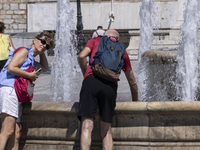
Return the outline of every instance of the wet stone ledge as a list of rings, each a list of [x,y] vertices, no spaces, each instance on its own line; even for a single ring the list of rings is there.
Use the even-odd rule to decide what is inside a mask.
[[[196,101],[197,102],[118,102],[116,108],[112,126],[112,130],[115,150],[161,150],[190,150],[188,149],[196,150],[200,149],[199,140],[200,142],[200,117],[199,119],[200,111],[200,102]],[[25,108],[23,114],[22,132],[22,137],[20,141],[20,150],[65,150],[63,149],[72,150],[78,150],[79,148],[80,127],[81,125],[76,116],[78,105],[78,103],[68,102],[51,102],[33,101],[32,104]],[[101,139],[99,133],[99,117],[96,116],[94,128],[92,136],[92,150],[101,150]]]

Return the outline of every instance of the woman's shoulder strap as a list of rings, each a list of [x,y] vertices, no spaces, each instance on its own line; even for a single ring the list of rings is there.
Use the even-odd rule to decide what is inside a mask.
[[[27,47],[20,47],[16,49],[13,53],[13,55],[17,53],[20,49],[25,48]]]

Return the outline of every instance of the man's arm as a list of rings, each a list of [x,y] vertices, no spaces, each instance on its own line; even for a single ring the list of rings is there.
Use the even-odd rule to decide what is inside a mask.
[[[86,47],[80,52],[79,57],[79,64],[83,74],[83,77],[87,69],[87,55],[88,57],[91,51],[90,48]]]
[[[134,75],[133,71],[131,70],[127,71],[126,70],[125,74],[129,84],[131,92],[132,97],[132,101],[138,101],[138,89]]]

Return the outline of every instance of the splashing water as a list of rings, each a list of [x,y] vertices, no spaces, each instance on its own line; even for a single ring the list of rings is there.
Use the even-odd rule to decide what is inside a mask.
[[[139,99],[142,101],[161,101],[178,100],[172,96],[174,96],[176,91],[174,90],[175,86],[174,82],[176,77],[174,73],[175,71],[176,65],[173,63],[160,64],[142,56],[146,51],[151,51],[152,42],[154,37],[153,34],[153,29],[159,29],[160,25],[160,22],[158,18],[158,8],[155,7],[154,2],[153,0],[143,0],[143,1],[140,12],[141,22],[141,29],[140,33],[141,37],[140,39],[139,54],[139,62],[137,68],[138,75],[137,76],[137,80],[139,92]]]
[[[182,35],[182,40],[179,45],[177,58],[176,62],[171,63],[167,64],[161,64],[153,63],[148,59],[141,58],[142,54],[146,51],[151,50],[151,42],[150,38],[152,35],[150,19],[152,14],[150,13],[147,15],[143,12],[151,12],[152,2],[148,0],[144,0],[141,8],[141,21],[142,25],[141,26],[141,37],[139,53],[139,59],[138,80],[139,92],[140,100],[145,101],[168,101],[175,100],[192,101],[197,100],[198,96],[198,86],[199,82],[198,80],[200,76],[198,74],[199,63],[198,41],[198,30],[199,14],[198,5],[198,0],[188,0],[187,6],[184,15],[184,21],[181,27]],[[147,9],[143,11],[142,9]],[[149,34],[147,31],[148,28]]]
[[[51,87],[51,100],[56,101],[78,101],[78,97],[79,93],[77,93],[80,83],[82,79],[79,66],[78,67],[77,54],[76,56],[77,51],[75,47],[76,41],[74,27],[75,29],[75,24],[73,21],[73,16],[74,12],[71,7],[70,5],[70,1],[68,0],[58,0],[57,3],[57,19],[56,38],[56,45],[55,50],[54,48],[55,54],[54,59],[52,63],[51,76],[52,74]],[[79,84],[75,83],[79,82]]]
[[[186,9],[184,13],[184,21],[182,25],[181,26],[182,36],[182,40],[180,44],[178,52],[179,52],[177,57],[178,63],[177,72],[177,76],[181,82],[182,83],[177,84],[177,88],[178,92],[182,94],[182,100],[187,101],[192,101],[197,100],[196,94],[198,85],[198,48],[197,44],[198,44],[197,38],[198,30],[199,12],[198,7],[198,0],[188,0]]]
[[[150,50],[151,49],[152,41],[152,23],[151,21],[152,9],[154,2],[153,0],[143,0],[140,10],[141,25],[140,26],[140,41],[138,55],[138,62],[139,60],[137,72],[138,72],[138,84],[139,94],[140,100],[146,100],[146,91],[148,90],[147,87],[147,71],[144,63],[142,59],[141,61],[142,54],[146,51]]]
[[[141,56],[144,52],[149,50],[151,49],[152,41],[152,24],[151,20],[152,10],[154,2],[153,0],[143,0],[142,5],[140,9],[141,26],[140,29],[140,38],[139,51],[138,58],[140,62]]]

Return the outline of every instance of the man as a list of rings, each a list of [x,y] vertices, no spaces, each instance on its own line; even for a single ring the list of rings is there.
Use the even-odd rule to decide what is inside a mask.
[[[104,36],[105,31],[104,31],[102,26],[98,26],[96,31],[93,33],[92,38],[96,37],[100,37],[99,36],[101,37]]]
[[[114,110],[116,103],[117,89],[117,85],[115,82],[111,82],[103,79],[93,74],[91,66],[87,66],[87,57],[90,56],[92,61],[94,60],[93,57],[97,51],[98,47],[101,37],[97,37],[91,39],[86,46],[79,55],[79,61],[82,72],[84,76],[84,80],[80,94],[80,99],[78,117],[82,122],[81,139],[81,150],[89,150],[91,143],[91,135],[93,128],[93,120],[95,116],[97,105],[99,106],[100,121],[101,132],[101,136],[103,141],[102,145],[102,149],[109,150],[113,150],[113,143],[111,131],[111,127],[112,119],[114,114]],[[125,50],[124,61],[124,71],[129,83],[132,95],[132,100],[137,101],[138,99],[137,86],[130,62],[127,52]],[[117,42],[119,38],[119,33],[115,30],[111,29],[106,31],[105,35],[109,37],[113,41]]]

